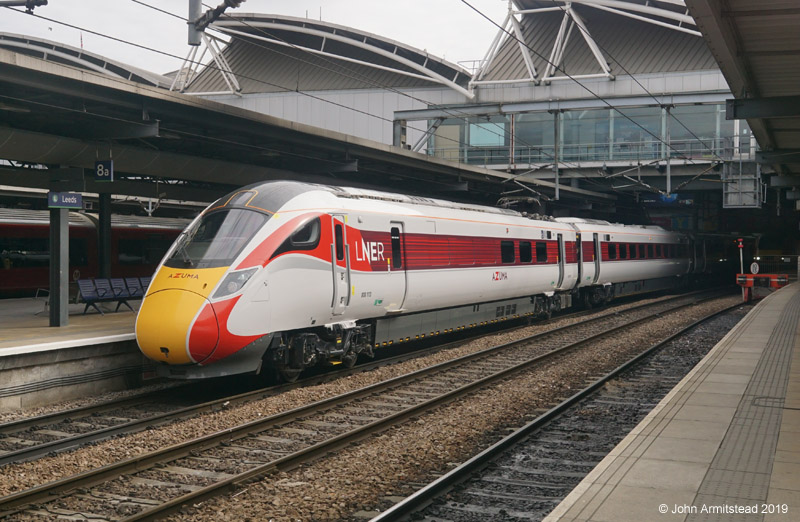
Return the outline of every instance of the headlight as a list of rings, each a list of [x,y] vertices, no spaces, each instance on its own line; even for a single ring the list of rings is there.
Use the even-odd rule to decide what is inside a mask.
[[[258,267],[230,272],[224,279],[213,296],[215,299],[227,296],[235,293],[242,289],[249,279],[258,271]]]

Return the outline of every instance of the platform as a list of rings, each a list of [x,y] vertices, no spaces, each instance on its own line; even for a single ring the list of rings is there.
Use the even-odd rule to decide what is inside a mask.
[[[800,283],[794,283],[762,300],[553,511],[545,521],[736,521],[779,521],[800,520],[800,335]]]
[[[49,327],[49,311],[44,298],[0,299],[0,357],[10,348],[28,347],[35,345],[76,341],[81,342],[90,338],[113,336],[125,336],[132,340],[136,314],[123,306],[118,312],[114,312],[117,303],[98,303],[106,314],[102,315],[91,309],[83,315],[85,304],[69,304],[69,325],[62,327]],[[131,306],[136,310],[142,301],[131,301]]]
[[[151,374],[152,366],[139,351],[135,343],[134,329],[136,314],[125,307],[114,313],[115,303],[104,303],[99,305],[106,313],[102,315],[93,310],[83,315],[84,304],[69,304],[69,326],[49,327],[49,318],[44,299],[22,298],[0,300],[0,410],[5,410],[36,406],[91,394],[137,386]],[[136,309],[141,301],[132,301],[131,305]]]

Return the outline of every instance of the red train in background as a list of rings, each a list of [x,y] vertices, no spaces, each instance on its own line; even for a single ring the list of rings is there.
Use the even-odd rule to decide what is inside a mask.
[[[0,208],[0,298],[32,295],[40,288],[49,288],[49,211],[44,211]],[[167,250],[191,220],[178,218],[158,218],[135,216],[113,215],[111,222],[111,277],[135,277],[151,275]],[[69,281],[98,276],[98,216],[81,212],[69,212]]]

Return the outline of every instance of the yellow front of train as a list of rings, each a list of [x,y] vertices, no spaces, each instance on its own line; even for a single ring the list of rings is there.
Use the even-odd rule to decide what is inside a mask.
[[[172,366],[206,364],[229,356],[253,341],[254,337],[234,335],[227,331],[227,322],[234,306],[247,282],[261,267],[253,266],[245,268],[231,266],[249,242],[269,220],[270,214],[250,209],[217,207],[211,206],[182,233],[159,266],[147,291],[137,316],[135,331],[137,342],[143,354],[150,359]]]

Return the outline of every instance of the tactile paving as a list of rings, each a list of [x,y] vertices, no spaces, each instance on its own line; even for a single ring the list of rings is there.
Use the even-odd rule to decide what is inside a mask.
[[[783,412],[783,405],[788,383],[795,333],[800,317],[800,294],[796,294],[788,303],[767,343],[728,429],[695,498],[694,506],[747,505],[766,501]],[[691,522],[733,520],[733,514],[697,512],[688,514],[686,520]],[[751,521],[764,519],[761,514],[749,514],[745,519]]]

